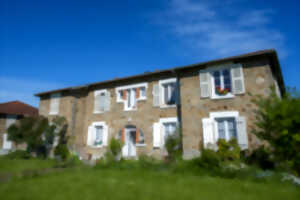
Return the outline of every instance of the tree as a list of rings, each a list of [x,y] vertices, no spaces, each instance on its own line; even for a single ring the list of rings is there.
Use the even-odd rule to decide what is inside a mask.
[[[287,164],[300,175],[300,100],[299,95],[295,89],[292,91],[290,90],[281,98],[277,96],[274,88],[273,88],[270,96],[266,98],[257,95],[253,102],[256,104],[258,109],[255,110],[256,114],[256,123],[255,123],[257,127],[254,131],[255,135],[261,139],[267,141],[271,148],[272,153],[274,157],[277,162]]]

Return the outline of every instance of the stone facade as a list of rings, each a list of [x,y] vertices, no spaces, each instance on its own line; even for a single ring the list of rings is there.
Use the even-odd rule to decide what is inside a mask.
[[[253,59],[249,58],[229,61],[230,63],[235,62],[242,64],[243,68],[245,88],[245,93],[240,95],[236,95],[232,98],[220,99],[201,98],[200,93],[199,70],[212,67],[209,64],[205,65],[197,65],[190,68],[184,68],[179,71],[170,71],[159,73],[149,76],[146,75],[141,78],[137,77],[89,85],[91,86],[58,91],[62,94],[61,95],[59,106],[59,115],[64,116],[67,120],[69,125],[67,134],[71,136],[70,148],[79,153],[82,158],[87,159],[92,155],[97,158],[101,157],[106,151],[107,146],[96,148],[87,145],[88,135],[88,127],[94,122],[105,122],[108,127],[108,140],[113,137],[117,136],[121,129],[128,125],[133,125],[142,130],[145,138],[145,145],[136,147],[137,155],[146,154],[157,157],[161,157],[164,153],[163,148],[153,148],[153,124],[157,122],[162,118],[178,118],[182,130],[184,155],[187,158],[199,155],[200,151],[203,147],[203,134],[202,119],[208,117],[210,112],[237,111],[239,115],[247,118],[247,131],[248,135],[249,149],[256,148],[259,143],[257,139],[251,132],[254,127],[254,106],[251,102],[252,97],[248,94],[267,96],[270,91],[270,87],[278,80],[271,65],[273,65],[268,57],[262,56]],[[176,78],[180,86],[178,91],[180,99],[180,103],[175,107],[163,108],[153,106],[153,87],[159,81],[168,78]],[[134,84],[147,82],[146,99],[137,102],[137,110],[131,111],[124,111],[124,104],[117,102],[116,87]],[[94,91],[105,89],[110,92],[110,109],[103,113],[94,114]],[[50,94],[54,92],[45,93],[40,95],[40,104],[39,113],[52,119],[53,115],[49,115],[50,103]],[[223,62],[218,62],[213,65],[223,65]]]

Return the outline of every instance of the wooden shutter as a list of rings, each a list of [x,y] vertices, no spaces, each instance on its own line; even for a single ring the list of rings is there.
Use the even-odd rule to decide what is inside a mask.
[[[12,147],[12,142],[8,140],[8,134],[6,133],[4,134],[3,135],[3,144],[2,148],[5,149],[11,149]]]
[[[123,90],[123,100],[127,100],[127,90]]]
[[[153,126],[153,147],[156,148],[160,148],[161,144],[161,138],[160,127],[160,123],[154,123]]]
[[[108,145],[108,126],[107,125],[103,125],[103,137],[102,135],[103,139],[103,145],[106,146]]]
[[[94,99],[94,112],[96,113],[101,112],[101,105],[100,107],[101,99],[101,94],[97,94]]]
[[[136,98],[137,100],[140,96],[140,88],[136,88]]]
[[[140,137],[140,132],[138,128],[136,128],[136,143],[139,143]]]
[[[237,120],[237,129],[238,143],[242,150],[247,149],[248,149],[248,138],[246,126],[246,118],[244,117],[238,117]]]
[[[125,143],[125,128],[123,128],[121,132],[121,142],[124,143]]]
[[[111,96],[109,91],[108,90],[105,94],[105,102],[104,100],[105,104],[104,107],[104,111],[109,111],[110,109],[110,100],[111,100],[110,96]]]
[[[213,148],[215,146],[216,142],[216,140],[214,134],[214,123],[213,119],[208,118],[204,118],[202,119],[203,133],[203,140],[204,148]]]
[[[160,88],[158,84],[154,84],[153,87],[153,93],[152,91],[153,95],[153,106],[155,107],[159,107],[160,105],[160,94],[159,96],[160,92]]]
[[[88,129],[87,144],[89,146],[93,146],[93,131],[94,127],[93,126],[89,126]]]
[[[232,90],[234,94],[241,94],[245,93],[244,77],[243,72],[243,68],[241,64],[235,64],[237,65],[233,65],[232,69],[231,67],[232,84]]]
[[[211,96],[211,80],[210,73],[206,70],[201,70],[200,73],[200,96],[203,98],[207,98]]]

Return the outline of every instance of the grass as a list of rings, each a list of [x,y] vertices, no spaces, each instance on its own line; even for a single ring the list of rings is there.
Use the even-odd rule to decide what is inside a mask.
[[[5,183],[0,183],[0,197],[6,200],[15,199],[36,199],[40,200],[47,199],[61,200],[70,199],[74,200],[79,199],[91,200],[96,199],[106,200],[125,199],[131,200],[136,199],[150,200],[157,199],[187,199],[191,200],[196,199],[208,199],[212,200],[216,199],[220,200],[227,199],[233,200],[238,199],[248,200],[253,199],[270,199],[275,200],[287,199],[291,200],[300,198],[300,188],[287,183],[275,182],[261,182],[257,183],[252,181],[233,179],[226,179],[204,175],[200,176],[192,173],[172,173],[168,171],[160,171],[136,169],[98,169],[85,167],[81,168],[66,169],[62,172],[53,172],[43,175],[34,177],[14,179]],[[49,161],[23,160],[15,161],[15,163],[23,163],[26,167],[13,167],[14,171],[26,169],[36,169],[43,167],[51,166],[51,161],[47,164],[41,164]],[[3,160],[1,160],[1,173],[3,169],[8,170],[7,167],[2,167]]]

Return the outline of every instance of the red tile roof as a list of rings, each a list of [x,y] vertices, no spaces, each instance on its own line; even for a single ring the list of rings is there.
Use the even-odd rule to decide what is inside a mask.
[[[38,109],[34,107],[19,101],[10,101],[12,102],[0,103],[0,113],[5,114],[26,115],[24,116],[34,116],[38,115]]]

